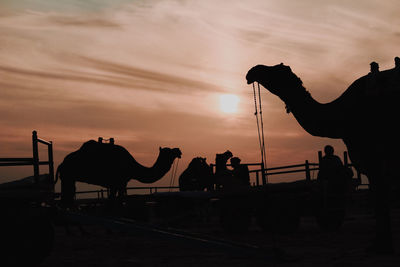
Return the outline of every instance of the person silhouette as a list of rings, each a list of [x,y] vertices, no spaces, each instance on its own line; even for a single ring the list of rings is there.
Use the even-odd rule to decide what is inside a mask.
[[[334,154],[334,148],[330,145],[326,145],[324,148],[325,156],[321,158],[317,179],[328,188],[326,188],[330,192],[340,193],[344,193],[346,187],[347,179],[352,177],[352,172],[350,176],[346,171],[347,170],[344,166],[341,160],[338,156]]]
[[[233,169],[232,171],[233,179],[235,179],[241,187],[242,186],[249,186],[250,184],[249,170],[247,165],[245,164],[241,164],[241,159],[237,157],[234,157],[230,159],[230,162]]]
[[[376,62],[371,62],[370,65],[370,73],[374,74],[379,72],[379,64]]]
[[[344,166],[341,160],[338,156],[334,154],[334,148],[330,145],[326,145],[324,148],[325,155],[322,158],[320,163],[318,177],[316,178],[320,180],[324,180],[328,181],[334,179],[342,174]]]
[[[216,162],[215,169],[215,178],[216,188],[217,190],[225,188],[225,190],[227,185],[229,188],[229,184],[232,179],[232,175],[231,171],[227,169],[227,162],[233,155],[231,151],[228,150],[223,153],[217,154],[216,153],[216,157],[215,162]]]

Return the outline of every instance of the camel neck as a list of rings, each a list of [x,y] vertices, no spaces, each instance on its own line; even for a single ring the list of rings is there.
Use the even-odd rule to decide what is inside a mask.
[[[133,176],[133,177],[130,178],[136,179],[141,182],[144,183],[152,183],[157,181],[163,177],[170,169],[173,161],[167,158],[169,157],[166,158],[160,153],[155,163],[151,167],[147,167],[140,164],[135,160],[133,159],[134,160],[132,165],[131,166],[131,172]]]
[[[334,108],[335,104],[331,103],[322,104],[316,101],[306,89],[302,85],[301,87],[293,90],[295,93],[283,99],[287,106],[301,126],[309,133],[314,136],[334,138],[341,138],[343,135],[343,130],[340,119],[341,115],[336,113],[337,109]]]

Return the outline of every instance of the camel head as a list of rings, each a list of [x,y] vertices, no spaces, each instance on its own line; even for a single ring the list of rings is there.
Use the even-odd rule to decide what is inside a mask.
[[[248,72],[246,76],[247,83],[250,84],[256,82],[261,84],[272,93],[276,95],[285,101],[288,97],[292,93],[293,87],[297,87],[302,85],[302,81],[292,72],[290,67],[285,65],[283,63],[273,66],[258,65],[251,68]]]
[[[193,158],[191,162],[190,162],[188,167],[196,169],[201,169],[205,167],[209,168],[209,166],[206,161],[206,158],[198,157],[194,157],[196,158]]]
[[[222,154],[222,156],[226,161],[233,156],[232,152],[228,150],[226,151]]]
[[[228,150],[223,153],[221,154],[216,154],[216,163],[218,162],[222,162],[226,163],[228,159],[232,157],[233,155],[231,151]]]
[[[176,158],[181,158],[182,153],[179,148],[172,148],[172,149],[167,147],[163,148],[160,147],[159,149],[160,151],[160,155],[162,155],[173,160]]]

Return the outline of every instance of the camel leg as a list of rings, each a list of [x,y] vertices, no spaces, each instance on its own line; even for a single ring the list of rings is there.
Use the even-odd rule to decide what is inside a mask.
[[[109,196],[109,200],[114,201],[116,199],[117,191],[115,188],[110,188],[109,193],[110,191]]]
[[[391,226],[390,209],[390,193],[387,176],[383,175],[379,177],[376,176],[371,179],[371,188],[372,194],[374,198],[376,221],[376,238],[374,244],[369,248],[369,252],[380,253],[393,253],[393,246]]]
[[[75,181],[71,179],[65,178],[63,179],[61,179],[61,203],[62,207],[69,208],[73,207],[74,201],[75,192],[76,190],[75,185]]]

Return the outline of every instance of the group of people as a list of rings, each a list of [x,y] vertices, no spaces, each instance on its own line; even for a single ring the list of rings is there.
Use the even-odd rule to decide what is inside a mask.
[[[212,168],[206,163],[206,159],[200,157],[194,158],[185,171],[181,175],[179,179],[180,191],[200,190],[201,191],[205,189],[209,190],[213,190],[215,184],[215,189],[231,189],[249,187],[250,185],[250,178],[248,166],[241,163],[241,159],[238,157],[233,157],[233,154],[228,150],[225,152],[220,154],[216,154],[215,174],[213,174]],[[345,184],[347,183],[347,179],[353,176],[351,169],[345,167],[339,157],[334,154],[334,148],[328,144],[324,149],[325,155],[321,159],[319,168],[318,179],[322,184],[329,185],[329,188],[336,191],[341,188],[345,188]],[[230,164],[227,163],[229,159]]]
[[[216,189],[229,189],[250,186],[250,178],[248,166],[245,164],[241,164],[241,159],[237,157],[233,157],[233,155],[229,150],[221,154],[216,154],[216,169],[215,173],[216,177]],[[231,169],[227,168],[228,164],[227,163],[228,159],[230,159],[230,165]]]

